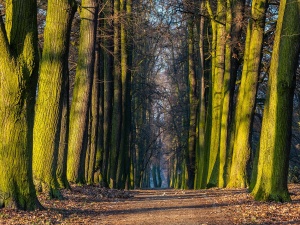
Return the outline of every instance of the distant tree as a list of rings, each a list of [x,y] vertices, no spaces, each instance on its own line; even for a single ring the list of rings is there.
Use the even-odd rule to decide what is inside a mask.
[[[37,34],[37,6],[35,0],[6,0],[5,24],[1,14],[0,19],[0,112],[1,123],[0,146],[0,173],[1,177],[0,188],[0,207],[15,208],[27,210],[32,210],[41,207],[37,199],[32,176],[32,156],[33,134],[34,107],[36,90],[36,86],[39,62],[38,59]]]
[[[187,73],[188,79],[188,84],[187,86],[189,95],[188,96],[189,102],[188,119],[189,117],[187,148],[187,152],[185,153],[186,157],[187,175],[186,179],[187,183],[186,186],[190,189],[194,187],[195,171],[195,159],[197,130],[196,127],[197,122],[198,102],[198,87],[197,80],[198,80],[195,63],[196,59],[195,42],[195,15],[190,13],[187,20],[187,47],[188,57],[187,61],[188,75]],[[190,0],[184,2],[191,7],[195,7]]]
[[[113,1],[109,0],[104,1],[101,14],[101,21],[103,25],[101,30],[101,50],[103,53],[103,70],[101,75],[102,79],[103,94],[100,95],[103,102],[99,109],[103,109],[102,113],[103,117],[103,124],[99,125],[103,127],[103,134],[103,150],[101,155],[100,172],[101,175],[100,180],[101,185],[107,187],[109,186],[109,156],[111,149],[111,142],[112,120],[113,86],[113,47],[114,49],[113,40]]]
[[[99,97],[100,87],[100,81],[99,83],[100,75],[100,66],[104,64],[100,64],[100,48],[97,40],[95,52],[95,60],[93,80],[92,85],[91,100],[89,108],[88,123],[88,142],[86,155],[85,166],[85,179],[88,184],[94,184],[94,175],[96,164],[96,156],[98,148],[98,144],[99,138],[98,139],[99,123],[99,108],[100,102],[99,104],[100,95]]]
[[[121,32],[120,36],[121,48],[120,50],[121,54],[121,69],[122,91],[122,124],[121,131],[120,156],[118,159],[117,175],[116,179],[117,183],[117,187],[124,189],[127,180],[129,182],[129,169],[130,146],[131,124],[131,81],[132,59],[132,28],[131,30],[133,20],[132,19],[132,1],[130,0],[125,1],[121,0],[120,10],[123,16],[122,18],[120,30]]]
[[[113,44],[114,48],[113,54],[114,58],[113,82],[113,101],[112,122],[112,126],[111,130],[112,134],[111,139],[111,144],[109,166],[109,179],[110,184],[109,184],[111,188],[116,188],[117,184],[117,174],[118,158],[120,150],[121,139],[122,119],[122,84],[121,69],[122,71],[121,64],[121,52],[120,47],[121,45],[120,40],[121,36],[120,31],[121,19],[120,4],[120,0],[114,0],[114,12],[113,16],[114,28]]]
[[[60,134],[59,145],[57,163],[56,175],[59,186],[59,188],[71,188],[67,179],[67,161],[68,147],[69,125],[69,114],[70,110],[69,103],[69,77],[67,77],[63,80],[62,89],[62,111],[60,127]]]
[[[289,159],[289,155],[291,143],[291,130],[292,120],[293,96],[295,85],[295,77],[298,64],[300,45],[300,1],[288,0],[282,0],[280,4],[271,63],[269,76],[267,97],[265,105],[260,142],[259,151],[257,151],[258,164],[257,165],[257,175],[253,177],[252,184],[252,195],[258,200],[290,201],[287,185],[287,179]]]

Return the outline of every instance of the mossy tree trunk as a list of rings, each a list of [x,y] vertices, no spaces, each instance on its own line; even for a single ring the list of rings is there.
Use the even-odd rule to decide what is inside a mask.
[[[58,184],[56,176],[56,172],[60,137],[60,131],[62,111],[62,94],[63,80],[68,79],[68,68],[66,68],[68,59],[69,40],[72,20],[77,7],[75,1],[63,0],[65,1],[49,0],[48,3],[46,23],[44,34],[44,44],[38,86],[38,94],[36,103],[34,129],[33,136],[34,140],[33,147],[33,174],[35,183],[38,191],[48,192],[50,197],[61,198],[61,194],[58,190]]]
[[[94,70],[95,50],[95,44],[98,13],[98,0],[82,0],[80,16],[81,17],[80,28],[79,49],[74,88],[70,113],[70,132],[68,145],[69,145],[67,164],[67,177],[70,182],[79,183],[85,183],[84,170],[85,154],[87,143],[86,143],[88,115]]]
[[[227,96],[229,100],[228,102],[229,106],[228,111],[228,124],[226,144],[226,156],[227,158],[224,170],[224,177],[225,181],[224,186],[228,186],[227,185],[229,181],[230,171],[232,159],[233,150],[232,143],[233,137],[232,133],[234,128],[235,99],[236,86],[236,82],[238,73],[242,60],[241,60],[243,51],[242,47],[244,44],[242,37],[242,32],[244,24],[244,18],[245,0],[228,0],[226,4],[230,5],[230,10],[227,11],[227,21],[230,17],[231,22],[230,39],[226,42],[227,49],[230,48],[230,68],[227,66],[227,69],[225,69],[228,73],[228,68],[229,68],[230,74],[229,84],[227,84]],[[229,53],[228,49],[225,54]]]
[[[222,108],[223,86],[225,67],[225,57],[226,29],[225,25],[226,17],[226,2],[222,0],[218,0],[217,5],[216,14],[213,10],[208,1],[207,6],[211,19],[212,29],[212,54],[211,73],[209,94],[209,98],[210,103],[207,116],[207,123],[205,140],[206,144],[205,151],[209,152],[208,157],[207,173],[206,182],[208,187],[215,186],[219,186],[220,160],[220,138],[221,128]]]
[[[6,3],[5,25],[2,16],[0,16],[0,114],[1,121],[0,148],[0,173],[1,177],[0,188],[0,207],[15,208],[27,210],[31,210],[42,207],[38,201],[33,183],[32,170],[33,121],[34,119],[34,108],[38,67],[37,29],[36,12],[37,6],[35,0],[7,0]]]
[[[226,37],[225,41],[224,60],[224,71],[222,93],[222,105],[220,135],[220,145],[219,149],[220,153],[220,163],[219,168],[218,187],[226,187],[226,166],[228,163],[228,139],[230,124],[230,113],[232,110],[231,108],[232,104],[230,104],[231,98],[231,94],[230,92],[232,88],[231,86],[232,84],[231,79],[234,79],[231,73],[231,68],[232,46],[231,39],[230,34],[231,36],[232,20],[232,0],[227,0],[225,4],[226,4],[225,32]]]
[[[289,157],[291,142],[292,109],[293,107],[293,96],[295,85],[295,76],[298,64],[300,45],[300,1],[288,0],[282,0],[280,4],[273,49],[270,70],[267,97],[265,105],[260,142],[256,179],[251,181],[255,183],[252,193],[256,200],[289,201],[290,199],[287,186],[287,180]]]
[[[260,70],[261,55],[265,21],[265,15],[267,7],[267,2],[264,0],[256,0],[252,2],[252,9],[251,13],[252,17],[249,22],[247,30],[246,43],[243,68],[241,81],[238,94],[234,121],[234,125],[232,133],[232,139],[233,143],[229,144],[232,146],[232,159],[230,169],[228,187],[248,187],[248,181],[246,169],[250,154],[250,143],[251,141],[250,130],[254,113],[255,101]]]

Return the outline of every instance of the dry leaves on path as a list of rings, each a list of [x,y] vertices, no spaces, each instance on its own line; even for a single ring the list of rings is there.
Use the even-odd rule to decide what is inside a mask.
[[[28,212],[4,209],[0,209],[0,224],[123,224],[182,224],[186,225],[191,224],[300,224],[300,185],[293,184],[289,186],[293,201],[289,203],[257,202],[252,199],[246,189],[223,189],[189,190],[184,191],[171,189],[159,190],[145,190],[123,191],[105,189],[98,186],[72,186],[72,190],[62,190],[65,200],[49,200],[44,195],[40,196],[40,200],[47,210],[39,210]]]

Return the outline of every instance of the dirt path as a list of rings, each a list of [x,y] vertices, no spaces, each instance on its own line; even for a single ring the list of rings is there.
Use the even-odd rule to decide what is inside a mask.
[[[119,225],[132,224],[136,225],[141,224],[182,224],[186,225],[201,224],[300,224],[300,185],[291,185],[290,190],[292,194],[293,202],[289,203],[263,203],[253,201],[251,197],[245,189],[214,189],[194,191],[168,190],[138,190],[130,192],[106,191],[98,187],[84,186],[86,187],[73,187],[72,191],[64,191],[65,200],[48,200],[41,196],[41,202],[47,209],[42,211],[26,212],[0,209],[0,224],[121,224]]]

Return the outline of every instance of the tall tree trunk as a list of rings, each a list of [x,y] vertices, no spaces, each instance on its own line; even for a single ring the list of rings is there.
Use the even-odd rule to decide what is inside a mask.
[[[251,194],[258,200],[285,201],[289,201],[290,197],[288,192],[287,183],[289,156],[291,141],[292,109],[293,107],[293,96],[295,85],[295,76],[298,64],[300,48],[300,1],[288,0],[282,0],[280,5],[276,29],[270,69],[267,97],[264,112],[260,142],[258,161],[257,175],[256,180],[252,180],[255,184]]]
[[[212,70],[211,72],[209,100],[211,102],[208,110],[207,119],[209,120],[207,123],[205,140],[206,142],[206,150],[204,150],[209,152],[208,157],[208,162],[207,177],[206,181],[208,187],[215,186],[219,186],[220,149],[220,141],[222,110],[222,95],[225,67],[224,69],[225,58],[226,26],[225,28],[226,10],[226,5],[223,0],[219,0],[217,4],[217,13],[215,16],[214,14],[210,5],[211,4],[207,4],[209,11],[211,19],[213,36],[212,39]]]
[[[99,69],[100,63],[100,47],[97,43],[97,47],[95,53],[95,64],[93,80],[92,89],[91,101],[90,108],[90,118],[89,116],[90,124],[90,128],[89,143],[87,151],[89,152],[89,159],[86,166],[86,180],[88,184],[93,184],[94,182],[94,175],[96,159],[96,155],[98,147],[98,143],[99,115],[99,88],[100,81],[99,83],[100,77]]]
[[[101,47],[105,45],[104,36],[104,30],[105,20],[104,16],[105,16],[103,7],[105,3],[101,1],[99,6],[100,12],[99,11],[98,34],[97,43],[98,55],[98,64],[96,61],[95,69],[99,74],[99,78],[98,82],[99,94],[98,92],[99,97],[98,116],[99,114],[98,131],[97,144],[95,164],[94,178],[94,182],[97,183],[103,184],[103,176],[102,172],[103,172],[102,168],[103,164],[104,146],[104,94],[104,82],[105,60],[105,50]]]
[[[0,149],[0,173],[1,177],[0,188],[0,207],[15,208],[28,210],[32,210],[41,207],[37,199],[32,176],[32,156],[34,109],[38,68],[37,30],[36,13],[36,1],[32,0],[19,0],[17,1],[7,0],[6,5],[5,26],[1,15],[0,18],[0,102],[0,116],[1,120]]]
[[[131,70],[132,54],[131,43],[129,43],[131,40],[129,35],[133,35],[127,31],[131,30],[130,29],[131,15],[132,5],[131,7],[132,2],[127,0],[126,5],[124,0],[121,0],[121,14],[127,16],[122,19],[121,26],[121,69],[122,91],[122,129],[120,151],[120,155],[118,159],[117,182],[119,188],[125,188],[125,183],[128,178],[129,174],[129,164],[130,142],[131,120]]]
[[[205,141],[204,137],[205,131],[206,115],[205,92],[205,84],[206,80],[205,75],[204,60],[205,62],[204,53],[204,33],[206,25],[205,18],[201,15],[199,25],[199,58],[200,69],[199,94],[199,110],[197,116],[197,120],[198,132],[196,142],[196,162],[195,181],[194,188],[197,189],[202,188],[206,188],[202,184],[202,179],[204,170],[205,162]],[[202,14],[204,10],[204,3],[205,2],[201,1],[200,6],[200,13]]]
[[[195,165],[196,143],[197,130],[196,128],[197,112],[198,104],[197,76],[195,68],[195,61],[194,38],[194,17],[191,16],[188,20],[188,78],[189,100],[189,123],[187,151],[186,155],[187,177],[187,186],[190,190],[194,187],[195,171]]]
[[[63,103],[62,104],[62,112],[60,128],[60,140],[58,152],[57,167],[56,173],[57,179],[59,186],[59,188],[70,188],[69,181],[68,183],[67,176],[67,161],[68,147],[69,125],[69,77],[66,77],[63,82],[62,99]]]
[[[105,19],[104,24],[104,31],[108,32],[104,34],[105,36],[103,37],[104,45],[108,50],[109,52],[105,51],[107,49],[103,48],[101,49],[105,52],[104,57],[104,62],[105,60],[104,67],[105,65],[104,72],[104,104],[103,102],[104,107],[103,130],[104,147],[102,161],[102,182],[101,182],[103,186],[108,187],[109,183],[109,160],[111,149],[111,138],[112,122],[112,118],[113,86],[113,55],[110,53],[113,52],[113,31],[112,20],[110,24]],[[113,17],[113,0],[108,0],[105,2],[106,6],[103,11],[107,13]]]
[[[250,133],[254,110],[258,81],[260,71],[261,53],[262,49],[265,20],[265,15],[267,7],[267,3],[266,0],[256,0],[252,2],[252,18],[249,22],[247,30],[246,43],[242,76],[238,94],[234,122],[234,128],[231,134],[231,141],[234,141],[229,145],[233,147],[233,151],[229,179],[228,187],[244,187],[248,186],[248,183],[246,169],[250,154]]]
[[[231,7],[232,9],[231,3],[232,4],[231,0],[227,0],[225,4],[226,4],[225,34],[226,36],[225,42],[224,63],[224,75],[222,93],[222,110],[221,117],[220,140],[220,161],[219,170],[218,187],[226,187],[226,166],[228,163],[228,139],[230,124],[230,114],[232,110],[231,108],[232,104],[230,104],[231,99],[231,95],[230,91],[232,90],[231,84],[232,85],[231,79],[235,79],[231,73],[231,56],[232,50],[230,37],[232,25],[232,14]]]
[[[36,186],[39,191],[48,192],[50,197],[61,198],[61,195],[58,189],[58,184],[56,176],[57,161],[59,144],[62,107],[62,94],[63,80],[67,79],[68,73],[66,68],[68,59],[69,41],[72,20],[77,7],[75,1],[71,2],[67,0],[62,1],[50,0],[48,2],[46,25],[44,35],[44,45],[41,64],[40,74],[38,84],[38,94],[36,102],[34,129],[33,135],[34,139],[33,148],[33,175]]]
[[[234,138],[232,134],[234,127],[235,100],[235,93],[236,81],[238,72],[241,62],[241,55],[243,43],[241,43],[241,39],[242,31],[244,23],[244,16],[245,0],[232,0],[234,1],[229,0],[227,4],[230,4],[230,14],[232,13],[230,38],[230,44],[229,42],[231,52],[230,65],[230,75],[229,86],[227,90],[229,95],[228,125],[229,125],[227,132],[227,151],[226,149],[227,159],[224,173],[225,179],[225,185],[227,186],[229,182],[230,171],[232,159],[233,149],[232,145]],[[231,15],[228,15],[229,12],[227,12],[227,17],[231,17]],[[228,41],[227,44],[228,47]]]
[[[122,88],[121,67],[120,44],[120,0],[114,0],[114,74],[114,89],[113,102],[112,125],[111,147],[110,156],[110,162],[109,160],[110,168],[110,188],[116,188],[117,182],[116,184],[116,179],[118,162],[118,158],[120,150],[121,135],[122,123]]]
[[[92,83],[94,71],[95,49],[95,44],[98,13],[98,0],[83,0],[81,6],[81,10],[80,14],[81,18],[78,60],[76,71],[75,83],[74,88],[70,113],[70,124],[69,147],[67,163],[67,176],[69,181],[76,183],[85,183],[84,174],[85,147],[87,143],[86,142],[85,137],[87,134],[87,123],[91,92]]]

